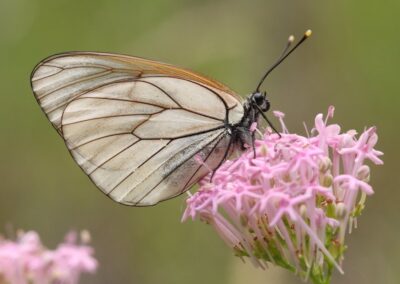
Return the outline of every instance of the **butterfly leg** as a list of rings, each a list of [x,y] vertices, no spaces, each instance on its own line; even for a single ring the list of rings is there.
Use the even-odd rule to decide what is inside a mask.
[[[253,151],[253,157],[255,160],[256,156],[255,141],[255,132],[256,131],[252,132],[251,136],[251,140]]]

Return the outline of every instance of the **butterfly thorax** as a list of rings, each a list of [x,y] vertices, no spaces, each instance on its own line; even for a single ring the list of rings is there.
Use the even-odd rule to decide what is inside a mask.
[[[270,104],[266,97],[266,92],[262,93],[256,92],[248,96],[243,105],[244,113],[241,121],[236,125],[232,127],[232,134],[236,143],[239,144],[242,150],[246,149],[248,145],[251,145],[253,140],[253,135],[250,129],[253,123],[258,123],[260,114],[269,110]]]

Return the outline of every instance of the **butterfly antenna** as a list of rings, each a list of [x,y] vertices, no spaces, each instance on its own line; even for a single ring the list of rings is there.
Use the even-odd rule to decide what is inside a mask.
[[[262,84],[268,75],[281,63],[295,50],[308,38],[311,36],[312,32],[310,29],[305,32],[303,36],[297,44],[290,49],[291,44],[293,43],[295,39],[293,35],[289,36],[287,43],[281,55],[275,63],[269,68],[261,79],[254,93],[260,92],[259,91],[259,90]]]

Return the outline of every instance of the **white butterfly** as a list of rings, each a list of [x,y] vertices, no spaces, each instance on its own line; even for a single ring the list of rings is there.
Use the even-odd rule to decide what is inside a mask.
[[[149,206],[181,194],[187,190],[210,170],[216,169],[235,148],[243,149],[244,143],[253,140],[249,130],[252,123],[258,120],[258,116],[270,108],[265,92],[261,93],[258,89],[243,102],[240,97],[223,85],[193,72],[170,65],[135,57],[113,54],[89,52],[71,52],[50,57],[40,62],[32,72],[31,81],[33,91],[38,102],[50,121],[63,138],[73,158],[96,185],[108,196],[119,203],[136,206]],[[289,53],[286,48],[279,61],[283,60]]]

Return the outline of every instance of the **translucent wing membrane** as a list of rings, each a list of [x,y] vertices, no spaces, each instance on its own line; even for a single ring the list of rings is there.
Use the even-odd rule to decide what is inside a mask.
[[[79,165],[97,186],[106,194],[116,201],[124,204],[140,206],[152,205],[180,194],[186,190],[211,169],[215,168],[224,156],[230,138],[226,130],[226,123],[234,124],[239,123],[243,115],[243,109],[241,103],[235,95],[220,83],[205,78],[195,73],[168,65],[133,57],[94,53],[70,53],[49,58],[38,65],[32,75],[32,87],[39,103],[53,125],[63,137],[70,152]]]

